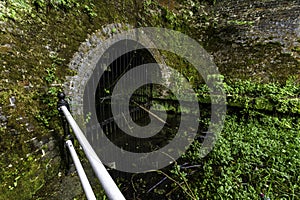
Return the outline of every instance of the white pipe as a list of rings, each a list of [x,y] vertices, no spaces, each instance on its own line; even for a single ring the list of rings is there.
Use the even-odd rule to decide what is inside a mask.
[[[60,106],[61,109],[65,115],[75,134],[77,139],[82,147],[93,169],[109,199],[112,200],[125,200],[125,198],[104,166],[91,146],[81,130],[72,116],[66,107],[67,106]]]
[[[81,181],[81,183],[85,193],[88,200],[96,200],[96,198],[93,191],[88,179],[83,168],[75,150],[71,140],[67,140],[66,143],[66,144],[69,150],[76,168],[78,174]]]

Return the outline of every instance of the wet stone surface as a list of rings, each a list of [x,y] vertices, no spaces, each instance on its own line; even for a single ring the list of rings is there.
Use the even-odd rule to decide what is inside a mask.
[[[194,24],[196,36],[204,46],[206,50],[214,56],[214,60],[221,72],[226,77],[236,79],[247,79],[262,80],[263,82],[274,81],[284,82],[288,76],[300,74],[300,68],[299,64],[300,58],[299,50],[300,44],[300,1],[286,1],[282,0],[278,1],[273,0],[259,1],[242,0],[244,1],[230,0],[217,2],[214,6],[208,6],[194,14],[191,18]],[[203,9],[209,17],[208,24],[207,26],[200,18],[203,14]]]

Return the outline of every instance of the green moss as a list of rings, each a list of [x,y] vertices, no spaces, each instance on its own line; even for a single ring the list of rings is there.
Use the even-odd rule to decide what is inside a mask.
[[[0,38],[0,93],[0,106],[4,115],[9,116],[7,124],[0,126],[0,188],[1,192],[0,199],[29,199],[40,190],[50,192],[55,183],[43,190],[39,189],[49,184],[49,180],[57,181],[60,162],[59,158],[41,158],[42,153],[29,141],[36,136],[38,141],[44,138],[54,137],[58,140],[61,133],[61,129],[56,108],[56,95],[62,88],[51,84],[60,85],[67,75],[74,74],[68,68],[68,63],[80,45],[89,35],[104,25],[117,22],[128,23],[138,26],[161,26],[195,35],[199,32],[192,33],[189,31],[194,30],[186,19],[188,12],[181,15],[154,1],[137,2],[132,0],[100,1],[84,0],[80,1],[70,0],[63,1],[29,0],[10,0],[0,2],[0,19],[1,23]],[[264,116],[256,120],[254,116],[249,126],[246,119],[240,122],[232,115],[226,125],[226,130],[224,136],[214,152],[205,162],[203,166],[203,176],[197,178],[203,182],[193,180],[196,184],[194,189],[202,192],[204,198],[209,196],[208,191],[215,191],[223,195],[230,186],[243,194],[244,191],[235,182],[227,183],[226,176],[234,177],[233,173],[238,170],[236,163],[240,164],[245,172],[243,176],[251,177],[251,186],[247,187],[249,196],[256,198],[250,192],[265,190],[264,185],[271,183],[263,175],[271,177],[275,186],[269,190],[270,195],[276,197],[278,190],[296,194],[298,188],[296,178],[290,178],[290,183],[296,184],[295,191],[292,191],[293,186],[288,188],[283,186],[289,184],[287,180],[282,181],[271,173],[263,170],[256,173],[252,168],[243,163],[251,164],[253,160],[257,163],[263,162],[267,165],[274,165],[276,170],[283,166],[284,160],[279,159],[280,149],[284,146],[280,138],[279,133],[291,144],[288,149],[296,155],[300,155],[291,148],[299,146],[293,136],[300,128],[289,118],[279,120],[272,116]],[[238,52],[234,51],[230,42],[224,42],[223,38],[214,36],[217,30],[210,17],[200,13],[197,19],[203,24],[211,22],[211,26],[205,27],[208,34],[212,36],[203,42],[206,50],[213,52],[225,46],[228,53],[241,62],[231,64],[219,63],[219,68],[227,79],[232,78],[246,79],[257,70],[256,65],[260,65],[268,60],[268,67],[263,69],[269,74],[273,74],[275,80],[280,78],[284,83],[286,78],[297,69],[295,63],[288,56],[275,58],[284,64],[279,65],[286,67],[286,63],[290,63],[289,70],[278,70],[277,65],[272,64],[269,56],[274,52],[280,52],[280,44],[256,44],[250,51],[254,57],[248,57],[249,47],[240,47]],[[229,101],[231,105],[235,104],[246,109],[248,117],[253,110],[267,110],[279,112],[285,114],[299,114],[299,86],[288,82],[282,85],[278,84],[263,84],[259,82],[264,75],[257,74],[251,81],[228,83],[226,92],[233,95]],[[167,57],[166,63],[175,68],[186,76],[193,86],[198,89],[198,93],[207,103],[207,90],[200,87],[203,81],[184,60],[168,52],[161,52]],[[234,141],[236,145],[252,148],[253,138],[263,138],[257,142],[261,145],[265,145],[264,150],[269,157],[279,158],[274,162],[270,160],[255,160],[259,157],[251,155],[243,160],[237,152],[230,153],[230,142]],[[271,154],[262,139],[272,146],[273,142],[266,137],[270,135],[270,129],[277,148],[273,147]],[[253,21],[231,21],[228,25],[252,25]],[[16,97],[16,107],[8,107],[10,97]],[[211,169],[212,161],[226,164],[216,169]],[[243,134],[249,142],[240,142],[245,138],[235,139],[235,133]],[[176,106],[167,103],[166,107],[174,112],[179,111]],[[250,71],[246,71],[244,61],[251,66]],[[33,131],[27,131],[27,123],[33,126]],[[262,179],[262,183],[254,183],[253,179]],[[296,166],[297,158],[293,158],[292,166]],[[103,191],[99,190],[98,197],[103,196]],[[288,127],[292,128],[287,135],[285,131]],[[189,158],[201,162],[195,156]],[[217,176],[223,169],[223,177]],[[228,185],[221,188],[220,182]],[[234,156],[238,157],[236,161],[231,160]],[[298,47],[292,50],[299,53]],[[231,190],[225,195],[234,194]],[[258,155],[264,156],[261,150]],[[229,31],[229,27],[225,27],[225,31]],[[286,171],[290,176],[292,171]],[[264,132],[258,131],[257,126]],[[275,129],[279,125],[279,131]],[[273,170],[270,166],[267,170]],[[46,146],[43,150],[47,151]],[[266,82],[271,80],[262,80]]]
[[[0,39],[1,75],[0,86],[1,94],[0,99],[3,115],[9,116],[7,123],[0,126],[0,143],[1,147],[0,154],[0,167],[1,171],[0,186],[1,190],[0,199],[9,199],[13,197],[17,199],[29,199],[50,180],[57,176],[61,163],[56,159],[51,158],[47,159],[41,158],[41,150],[36,149],[30,139],[37,137],[37,141],[46,138],[53,137],[59,140],[61,132],[60,122],[56,106],[56,94],[62,89],[60,85],[67,75],[74,74],[68,69],[67,65],[81,43],[93,32],[106,24],[117,22],[134,22],[135,17],[127,13],[130,9],[134,14],[133,0],[115,2],[101,1],[44,1],[40,0],[34,1],[25,1],[11,1],[1,2],[0,6],[5,6],[1,10],[0,21],[5,21],[1,24]],[[16,107],[8,107],[11,96],[16,98]],[[28,131],[28,123],[32,130]],[[119,13],[123,9],[123,15]]]
[[[246,21],[234,20],[230,20],[228,21],[227,22],[227,23],[237,25],[253,25],[254,23],[254,21]]]

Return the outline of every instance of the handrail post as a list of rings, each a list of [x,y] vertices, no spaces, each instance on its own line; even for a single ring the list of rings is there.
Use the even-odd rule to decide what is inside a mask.
[[[65,96],[63,93],[58,95],[59,100],[58,105],[58,109],[63,116],[64,114],[64,120],[66,119],[68,123],[71,127],[75,135],[77,140],[81,146],[92,167],[94,172],[101,184],[107,196],[110,200],[125,200],[125,198],[110,175],[105,167],[90,144],[86,138],[84,134],[72,116],[69,111],[69,104],[64,100]],[[69,129],[65,132],[68,133]]]
[[[64,133],[64,137],[66,137],[71,134],[70,133],[69,124],[68,124],[65,116],[62,110],[61,111],[61,106],[66,106],[69,111],[70,109],[69,104],[65,99],[65,94],[63,93],[59,93],[58,96],[59,99],[57,104],[57,108],[60,114],[63,126]]]
[[[96,198],[93,191],[91,186],[85,173],[81,163],[75,150],[73,145],[74,141],[73,137],[70,133],[70,128],[67,120],[61,108],[63,106],[67,108],[69,111],[69,105],[67,101],[66,102],[64,93],[59,93],[58,96],[59,100],[57,105],[60,115],[64,132],[63,139],[62,139],[64,144],[63,145],[64,152],[67,162],[67,168],[69,172],[70,168],[70,165],[72,160],[74,164],[79,177],[82,185],[83,189],[84,190],[88,200],[96,200]]]
[[[69,169],[70,171],[72,161],[70,153],[67,148],[67,146],[66,142],[69,140],[71,140],[73,144],[74,143],[74,139],[72,135],[70,133],[70,128],[66,118],[62,110],[61,111],[61,106],[66,106],[69,111],[70,109],[68,102],[65,99],[65,95],[64,93],[60,93],[57,95],[58,99],[57,108],[60,114],[61,124],[62,122],[63,130],[64,134],[62,140],[61,138],[62,144],[61,142],[62,155],[66,162],[66,174],[69,173]]]

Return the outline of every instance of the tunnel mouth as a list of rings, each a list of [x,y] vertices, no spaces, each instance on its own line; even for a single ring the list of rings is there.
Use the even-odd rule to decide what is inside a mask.
[[[131,70],[139,66],[147,64],[153,64],[159,66],[151,51],[136,41],[128,39],[124,39],[117,42],[109,47],[102,55],[98,61],[93,73],[97,73],[102,75],[96,80],[90,79],[89,81],[96,82],[95,101],[96,118],[101,128],[100,131],[114,144],[120,148],[131,152],[142,153],[151,152],[166,146],[175,134],[170,134],[172,129],[177,130],[180,123],[180,112],[167,114],[166,123],[161,130],[156,135],[146,138],[140,138],[132,136],[123,131],[121,126],[127,126],[128,129],[133,122],[139,126],[143,127],[151,123],[163,123],[158,120],[150,120],[152,113],[150,109],[152,105],[153,92],[157,98],[162,92],[168,89],[158,84],[146,84],[138,88],[130,97],[129,108],[130,116],[126,116],[122,113],[115,117],[112,112],[112,107],[124,106],[122,100],[122,95],[127,95],[125,90],[118,94],[113,94],[120,97],[120,105],[112,104],[112,97],[115,86],[124,75]],[[149,71],[144,71],[138,74],[139,78],[144,80],[149,79]],[[159,68],[151,72],[150,77],[163,77]],[[88,83],[85,89],[85,96],[94,91],[88,87]],[[95,143],[95,137],[91,135],[86,136],[91,143]],[[130,77],[129,83],[135,84],[136,77]],[[88,116],[90,108],[84,109],[84,116]],[[174,101],[172,105],[178,109],[179,102]],[[130,118],[132,121],[124,120],[125,117]],[[128,52],[127,48],[134,50]],[[116,120],[122,121],[117,124]],[[90,133],[96,135],[101,133]],[[121,52],[127,52],[124,54]],[[168,93],[172,93],[170,90]]]
[[[164,59],[171,62],[177,60],[167,52],[173,53],[186,60],[201,76],[205,77],[211,73],[215,76],[208,81],[213,82],[218,74],[210,57],[204,49],[193,40],[177,32],[154,28],[124,29],[120,30],[111,26],[94,35],[82,46],[80,51],[69,65],[79,73],[71,78],[69,90],[72,97],[71,108],[91,147],[97,155],[107,166],[121,171],[139,173],[168,166],[183,154],[194,140],[199,130],[199,121],[201,116],[199,112],[199,101],[189,77],[174,65],[186,62],[181,60],[170,67],[166,65]],[[176,108],[173,112],[168,109],[162,119],[172,125],[167,128],[174,128],[175,135],[172,139],[172,132],[168,130],[164,133],[159,130],[167,129],[165,125],[158,127],[156,132],[151,132],[161,136],[162,145],[157,145],[152,141],[154,134],[148,134],[148,124],[152,126],[152,118],[148,111],[152,105],[160,104],[169,106],[171,101],[177,108],[180,103],[180,109]],[[138,76],[142,78],[144,74],[149,74],[144,66],[154,66],[153,77],[160,76],[164,79],[163,83],[154,81],[150,82],[161,84],[166,92],[167,88],[175,94],[171,95],[165,94],[153,96],[153,89],[156,85],[143,82],[144,86],[138,83],[138,87],[130,88],[130,93],[123,95],[128,88],[118,87],[121,82],[124,87],[131,83],[126,81],[122,82],[123,79],[135,81],[129,74],[136,69],[142,70]],[[120,103],[125,105],[126,110],[121,110],[132,122],[146,128],[146,135],[132,134],[126,130],[117,132],[118,128],[127,127],[128,123],[123,120],[123,124],[119,125],[118,120],[123,118],[122,113],[115,112],[113,104],[119,105],[117,97],[126,99]],[[215,140],[205,140],[206,135],[203,139],[204,145],[211,147]],[[214,134],[214,127],[207,123],[209,136]],[[144,112],[144,121],[140,121],[136,116]],[[136,115],[128,113],[128,109],[139,110]],[[178,38],[183,40],[177,41],[181,44],[188,40],[188,45],[175,45]],[[146,108],[146,112],[139,106],[133,105],[132,102],[136,102]],[[194,50],[189,54],[185,54],[192,46]],[[202,154],[209,152],[212,148],[206,148]],[[117,90],[121,94],[115,93],[117,87],[124,91]],[[216,108],[215,104],[211,104],[212,111]],[[147,93],[147,88],[151,88],[151,92]],[[104,37],[98,38],[105,32]],[[148,148],[145,141],[150,143]],[[135,133],[144,133],[140,130]],[[175,123],[171,124],[174,118]],[[156,127],[156,123],[151,129]],[[202,53],[193,53],[198,51]]]

